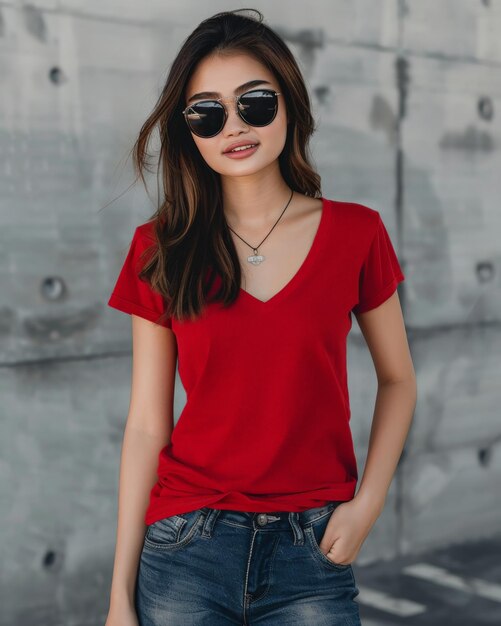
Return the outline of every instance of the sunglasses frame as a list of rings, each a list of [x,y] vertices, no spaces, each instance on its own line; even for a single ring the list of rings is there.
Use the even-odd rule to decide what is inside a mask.
[[[282,95],[281,93],[271,89],[261,88],[254,88],[243,93],[237,96],[233,96],[229,98],[205,99],[194,103],[186,107],[182,112],[190,132],[202,138],[210,138],[219,134],[223,129],[226,123],[228,116],[228,111],[224,100],[230,100],[231,102],[235,102],[238,115],[248,126],[263,127],[269,125],[274,121],[278,111],[278,98],[274,114],[271,120],[265,124],[259,125],[251,124],[243,118],[242,111],[243,106],[239,99],[251,93],[259,91],[262,92],[269,92],[276,96]],[[195,105],[207,102],[217,102],[222,105],[224,112],[224,118],[220,129],[215,133],[211,135],[200,135],[192,129],[187,118],[189,110]],[[193,109],[190,114],[198,114]]]

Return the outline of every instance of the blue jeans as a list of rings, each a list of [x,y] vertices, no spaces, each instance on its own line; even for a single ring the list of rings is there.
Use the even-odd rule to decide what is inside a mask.
[[[336,564],[320,551],[319,545],[332,512],[342,501],[330,501],[327,505],[300,512],[253,513],[204,507],[190,512],[164,518],[147,527],[139,563],[135,594],[135,606],[140,626],[217,626],[222,625],[255,626],[360,626],[359,607],[355,599],[359,592],[351,565]]]

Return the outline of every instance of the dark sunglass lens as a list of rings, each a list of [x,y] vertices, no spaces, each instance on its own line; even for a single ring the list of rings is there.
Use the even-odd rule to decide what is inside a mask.
[[[245,121],[251,125],[256,126],[264,126],[272,122],[277,112],[277,97],[273,91],[265,90],[254,90],[243,95],[240,99],[240,112]]]
[[[186,119],[192,132],[202,137],[209,137],[217,134],[221,129],[223,125],[225,117],[224,109],[221,103],[214,101],[203,101],[190,106],[186,113]]]

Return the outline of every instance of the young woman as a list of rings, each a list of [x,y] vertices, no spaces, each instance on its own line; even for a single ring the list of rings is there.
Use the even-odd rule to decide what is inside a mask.
[[[133,359],[131,398],[122,451],[117,542],[107,626],[222,625],[360,625],[353,561],[381,511],[410,426],[416,399],[415,377],[396,287],[404,277],[379,212],[361,204],[322,197],[319,177],[310,164],[308,141],[314,130],[307,89],[289,47],[261,20],[237,11],[220,13],[202,22],[186,40],[173,63],[159,101],[142,128],[134,148],[134,164],[143,181],[149,163],[148,144],[155,127],[160,133],[160,168],[165,196],[151,220],[137,226],[108,305],[132,315]],[[355,496],[358,475],[351,433],[346,367],[346,340],[355,314],[377,369],[378,389],[365,471]],[[188,400],[173,430],[173,400],[176,363]]]

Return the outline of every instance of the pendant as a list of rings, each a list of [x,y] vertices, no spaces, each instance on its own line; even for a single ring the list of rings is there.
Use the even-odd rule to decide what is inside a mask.
[[[264,262],[265,257],[261,255],[258,255],[258,249],[253,249],[254,251],[254,255],[247,257],[247,261],[255,265],[259,265],[263,260]]]
[[[255,255],[247,257],[247,261],[255,265],[259,265],[263,260],[264,262],[265,257],[261,255]]]

